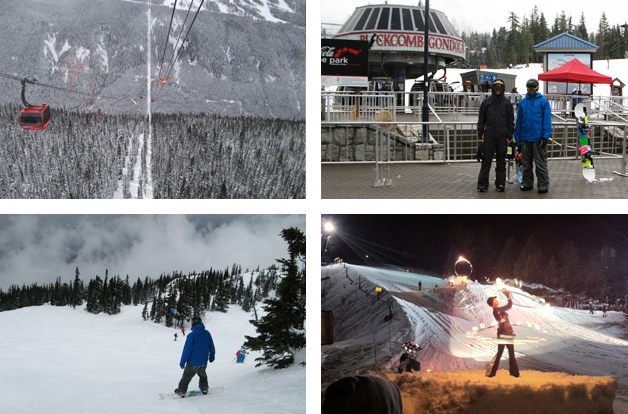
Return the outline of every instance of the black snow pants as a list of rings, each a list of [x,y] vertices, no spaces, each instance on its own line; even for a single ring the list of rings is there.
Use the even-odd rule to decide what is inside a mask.
[[[201,391],[208,390],[208,380],[206,370],[207,365],[201,366],[193,366],[186,364],[182,377],[177,388],[180,394],[187,392],[188,385],[195,375],[198,374],[199,378],[199,387]]]
[[[510,344],[498,344],[498,351],[491,363],[487,369],[486,374],[489,378],[495,376],[498,369],[500,360],[504,351],[504,347],[508,347],[509,361],[509,372],[511,376],[519,377],[519,371],[517,363],[515,357],[514,345]]]
[[[478,188],[488,188],[489,182],[489,177],[493,156],[495,155],[496,160],[495,177],[495,186],[505,185],[506,177],[506,165],[507,143],[506,137],[491,137],[489,136],[484,138],[483,150],[483,157],[477,185]]]

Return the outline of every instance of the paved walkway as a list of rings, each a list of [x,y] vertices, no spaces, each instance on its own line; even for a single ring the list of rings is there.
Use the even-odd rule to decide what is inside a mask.
[[[480,167],[479,163],[425,164],[394,164],[390,166],[390,177],[393,185],[377,187],[373,186],[376,179],[375,164],[355,164],[321,165],[321,195],[323,199],[501,199],[628,199],[628,179],[612,173],[621,169],[621,159],[595,159],[597,182],[588,183],[581,174],[580,160],[549,160],[550,180],[549,193],[537,194],[536,188],[532,191],[520,192],[518,180],[511,184],[506,183],[506,191],[502,193],[497,192],[492,185],[486,193],[479,193],[475,188]],[[494,184],[494,162],[489,181]]]

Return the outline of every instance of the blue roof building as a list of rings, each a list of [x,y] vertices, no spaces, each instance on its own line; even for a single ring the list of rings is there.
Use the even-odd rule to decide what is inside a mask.
[[[598,46],[567,33],[563,33],[552,38],[533,46],[534,51],[539,53],[556,52],[576,52],[580,53],[587,52],[592,53],[596,52],[599,48]]]
[[[584,64],[591,68],[592,66],[593,55],[600,47],[589,42],[567,33],[563,33],[533,46],[535,52],[543,54],[543,65],[544,71],[553,70],[574,59],[578,59]],[[592,85],[588,84],[567,84],[556,82],[544,82],[543,92],[546,94],[568,94],[574,91],[578,90],[587,96],[592,93]]]

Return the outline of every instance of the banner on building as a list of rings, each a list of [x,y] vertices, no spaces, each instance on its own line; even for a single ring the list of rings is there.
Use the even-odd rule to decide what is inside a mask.
[[[322,86],[351,86],[368,87],[368,42],[355,40],[321,39],[321,64]]]

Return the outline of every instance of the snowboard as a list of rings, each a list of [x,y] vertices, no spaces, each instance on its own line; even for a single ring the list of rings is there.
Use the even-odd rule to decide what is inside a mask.
[[[590,127],[588,123],[587,107],[582,102],[575,107],[575,113],[577,120],[577,126],[579,138],[579,148],[582,171],[583,177],[589,182],[595,181],[595,170],[593,160],[593,154],[599,154],[599,152],[593,150],[590,144]]]
[[[515,159],[515,157],[516,149],[514,140],[508,145],[507,150],[507,176],[506,180],[509,184],[513,184],[513,180],[511,175],[512,165]]]
[[[516,142],[515,147],[515,153],[514,157],[515,161],[515,175],[518,182],[521,183],[523,182],[522,175],[522,155],[521,144]]]
[[[173,399],[201,396],[206,395],[199,390],[191,390],[186,393],[185,397],[180,396],[174,392],[168,393],[160,393],[159,396],[163,399],[175,398]],[[208,389],[208,394],[215,394],[223,392],[225,389],[222,385],[217,387],[212,387]]]

